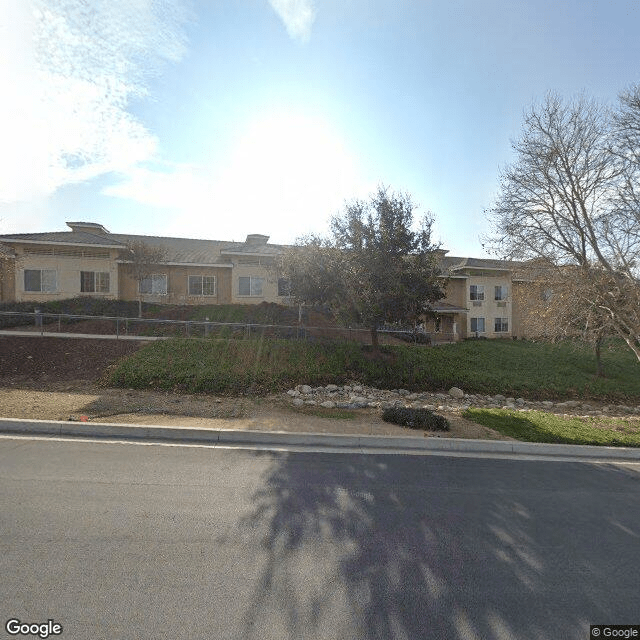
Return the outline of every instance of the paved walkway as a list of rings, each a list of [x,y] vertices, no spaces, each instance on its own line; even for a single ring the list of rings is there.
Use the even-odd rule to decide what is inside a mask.
[[[168,339],[168,337],[152,336],[139,336],[108,334],[93,334],[75,333],[55,332],[41,331],[35,330],[31,331],[9,330],[0,330],[0,336],[46,337],[96,339],[132,340],[143,341],[152,341]]]

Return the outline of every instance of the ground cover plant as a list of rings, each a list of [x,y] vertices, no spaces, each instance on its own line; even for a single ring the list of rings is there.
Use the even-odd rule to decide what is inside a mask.
[[[416,429],[424,429],[432,431],[447,431],[451,428],[446,418],[426,409],[398,407],[391,407],[384,410],[382,415],[382,419],[387,422]]]
[[[499,432],[503,435],[529,442],[560,443],[609,446],[625,446],[636,447],[640,446],[640,420],[636,418],[606,418],[601,416],[585,417],[567,417],[539,411],[516,412],[512,410],[471,408],[464,412],[463,417]]]
[[[264,339],[245,340],[167,340],[149,344],[111,369],[105,377],[106,384],[125,387],[175,389],[193,392],[258,394],[283,391],[301,383],[317,386],[330,383],[343,384],[353,380],[382,389],[404,388],[413,391],[445,391],[452,386],[458,386],[468,393],[497,394],[534,399],[580,398],[627,403],[640,401],[640,366],[631,353],[615,341],[609,342],[603,353],[606,377],[595,376],[595,360],[590,346],[571,343],[555,344],[500,340],[472,341],[434,347],[414,346],[387,346],[376,351],[357,343]]]

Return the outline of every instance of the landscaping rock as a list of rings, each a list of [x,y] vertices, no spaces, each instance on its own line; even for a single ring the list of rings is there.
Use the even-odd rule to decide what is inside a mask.
[[[460,388],[452,387],[447,393],[410,392],[406,389],[382,390],[355,383],[351,385],[329,385],[313,388],[308,385],[299,385],[285,393],[291,398],[294,407],[303,404],[317,404],[327,408],[380,408],[384,409],[394,407],[426,408],[461,413],[470,407],[483,408],[504,408],[528,411],[534,409],[570,415],[602,415],[613,416],[640,415],[640,407],[621,405],[608,405],[601,408],[576,400],[568,400],[561,402],[527,400],[521,397],[516,399],[499,394],[494,395],[466,394]]]

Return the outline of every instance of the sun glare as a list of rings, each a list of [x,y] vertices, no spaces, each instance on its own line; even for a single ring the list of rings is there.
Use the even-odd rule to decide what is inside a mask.
[[[219,195],[233,196],[240,201],[233,204],[223,197],[236,212],[261,212],[260,218],[268,217],[273,219],[264,223],[264,227],[277,223],[295,227],[297,235],[307,230],[300,223],[301,217],[310,221],[309,228],[319,229],[318,221],[323,222],[341,206],[344,200],[359,195],[363,188],[356,161],[338,134],[321,118],[288,113],[265,116],[257,119],[250,124],[231,152],[228,163],[218,181]]]

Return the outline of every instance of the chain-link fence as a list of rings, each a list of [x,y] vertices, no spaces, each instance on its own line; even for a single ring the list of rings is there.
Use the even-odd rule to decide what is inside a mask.
[[[0,329],[44,335],[54,333],[62,334],[99,335],[117,338],[161,338],[180,337],[191,338],[246,339],[258,337],[315,340],[345,340],[371,344],[371,329],[360,327],[313,326],[295,325],[261,324],[241,322],[217,322],[205,320],[179,320],[45,313],[37,310],[33,312],[0,312]],[[379,344],[418,344],[427,345],[432,343],[453,341],[454,337],[441,333],[432,334],[406,328],[385,328],[378,330]]]

